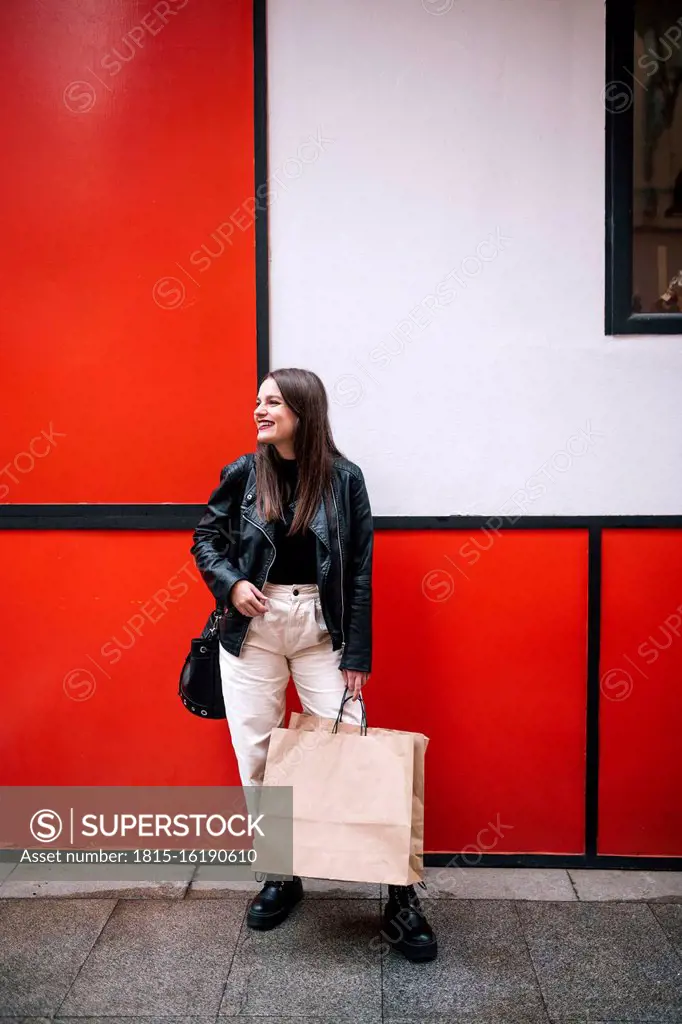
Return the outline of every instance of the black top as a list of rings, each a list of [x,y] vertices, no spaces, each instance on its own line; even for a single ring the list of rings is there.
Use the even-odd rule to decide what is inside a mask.
[[[276,556],[267,577],[267,582],[284,584],[317,583],[316,564],[316,536],[309,528],[303,533],[287,536],[286,534],[292,523],[295,509],[287,507],[294,499],[298,478],[298,465],[296,459],[281,459],[279,463],[281,467],[281,473],[286,483],[284,491],[284,508],[285,520],[275,521],[275,536]]]

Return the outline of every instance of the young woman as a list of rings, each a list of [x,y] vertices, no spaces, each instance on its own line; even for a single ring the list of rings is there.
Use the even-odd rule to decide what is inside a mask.
[[[328,399],[322,380],[312,371],[291,368],[271,371],[259,387],[254,415],[257,431],[257,449],[226,466],[195,531],[191,551],[202,577],[215,598],[228,606],[219,623],[221,676],[226,716],[243,786],[262,785],[270,732],[284,723],[286,682],[292,675],[304,712],[335,719],[345,693],[343,721],[361,724],[361,703],[357,699],[371,672],[373,521],[362,471],[335,447],[328,419]],[[431,960],[437,955],[437,943],[412,886],[390,886],[382,934],[390,945],[412,960]],[[270,928],[282,922],[303,894],[300,877],[289,880],[267,880],[250,905],[246,923],[252,928]]]

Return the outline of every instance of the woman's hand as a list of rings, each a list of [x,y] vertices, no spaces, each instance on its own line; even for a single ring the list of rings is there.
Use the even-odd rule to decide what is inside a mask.
[[[239,580],[232,588],[229,595],[230,602],[237,608],[239,612],[250,617],[263,614],[267,609],[267,599],[263,593],[254,585],[249,580]]]
[[[356,701],[362,688],[366,683],[369,677],[369,673],[359,672],[359,671],[343,669],[342,671],[347,688],[353,695],[352,700]]]

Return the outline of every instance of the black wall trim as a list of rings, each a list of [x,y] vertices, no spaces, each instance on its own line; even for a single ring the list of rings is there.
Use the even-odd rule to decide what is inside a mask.
[[[481,854],[474,857],[470,854],[431,853],[424,855],[424,864],[428,867],[474,867],[577,868],[641,870],[664,870],[677,871],[682,870],[682,857],[587,856],[566,854]]]
[[[632,264],[633,254],[632,232],[633,210],[633,150],[634,102],[637,91],[646,88],[646,71],[634,65],[635,0],[606,0],[606,79],[603,99],[606,119],[606,215],[605,219],[606,237],[605,267],[606,279],[605,333],[609,335],[624,334],[682,334],[682,314],[653,313],[637,314],[632,312],[633,280]]]
[[[6,504],[0,507],[0,529],[46,530],[63,529],[138,529],[161,530],[194,529],[207,507],[202,504],[167,503],[129,504],[80,503],[76,504]],[[469,531],[479,529],[493,533],[499,530],[530,530],[581,529],[590,531],[617,528],[645,529],[658,528],[682,529],[682,514],[663,515],[583,516],[524,516],[516,518],[496,516],[423,516],[373,517],[376,531],[389,530],[426,531],[431,530],[456,530]]]

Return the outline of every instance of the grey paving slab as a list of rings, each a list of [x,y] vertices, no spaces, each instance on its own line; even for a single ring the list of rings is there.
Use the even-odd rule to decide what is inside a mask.
[[[651,910],[666,934],[669,940],[682,957],[682,905],[678,904],[658,904],[649,905]]]
[[[2,861],[0,864],[0,885],[7,878],[12,871],[14,871],[17,866],[14,862],[6,861]]]
[[[381,962],[370,950],[370,942],[379,934],[379,900],[320,900],[304,898],[281,925],[269,931],[261,932],[243,927],[217,1019],[232,1016],[248,1018],[266,1017],[269,1023],[282,1012],[297,1020],[309,1017],[327,1022],[352,1020],[362,1024],[377,1024],[381,1019]]]
[[[580,901],[612,901],[639,900],[651,902],[657,901],[682,903],[682,872],[664,871],[620,870],[596,870],[569,869],[568,872],[576,888]]]
[[[0,885],[0,898],[96,897],[101,898],[183,898],[195,870],[195,865],[98,865],[32,864],[18,864]]]
[[[114,900],[35,901],[0,900],[0,1013],[5,1015],[50,1016],[56,1011],[114,908]]]
[[[59,1010],[59,1017],[191,1015],[217,1014],[247,901],[177,901],[120,900]]]
[[[493,1021],[497,1024],[547,1024],[548,1019],[518,918],[513,903],[506,901],[428,899],[420,897],[424,911],[438,938],[438,959],[427,963],[413,964],[391,949],[383,956],[383,996],[385,1021],[421,1022]]]
[[[49,1024],[134,1024],[139,1021],[143,1024],[215,1024],[215,1014],[201,1016],[178,1016],[174,1015],[164,1016],[144,1016],[134,1017],[124,1016],[118,1017],[112,1016],[90,1017],[55,1017]],[[0,1018],[0,1024],[3,1024],[2,1018]]]
[[[44,1017],[32,1017],[28,1016],[10,1017],[6,1017],[0,1016],[0,1024],[22,1024],[22,1022],[31,1022],[31,1024],[52,1024],[52,1018]]]
[[[538,1020],[547,1021],[551,1024],[640,1024],[639,1019],[635,1022],[621,1020],[599,1020],[592,1017],[583,1016],[579,1018],[560,1018],[544,1016],[539,1018],[535,1016],[518,1015],[500,1018],[494,1012],[492,1015],[486,1014],[465,1015],[431,1016],[419,1018],[420,1024],[497,1024],[501,1021],[511,1024],[535,1024]],[[385,1024],[415,1024],[416,1018],[392,1018],[384,1017]]]
[[[350,882],[348,881],[320,879],[305,877],[301,880],[308,899],[380,899],[380,883]]]
[[[220,878],[220,870],[202,866],[198,868],[186,892],[186,899],[226,899],[237,898],[242,900],[246,898],[250,899],[260,888],[261,882]]]
[[[535,968],[550,1015],[559,1019],[575,1017],[590,1020],[654,1021],[678,1024],[682,1019],[682,963],[647,905],[636,903],[538,903],[522,902],[515,905],[522,923]]]
[[[188,890],[188,882],[177,882],[155,883],[146,881],[113,883],[105,881],[60,882],[56,881],[31,882],[24,880],[9,881],[0,887],[0,899],[62,898],[163,899],[182,899]]]
[[[548,1016],[526,1015],[502,1016],[476,1013],[475,1015],[466,1014],[462,1015],[458,1014],[443,1016],[423,1016],[407,1018],[392,1018],[384,1017],[385,1024],[416,1024],[417,1019],[420,1024],[537,1024],[538,1021],[549,1022]],[[599,1022],[591,1021],[588,1024],[599,1024]],[[586,1024],[585,1020],[580,1024]]]
[[[559,900],[576,901],[577,897],[566,870],[546,868],[532,869],[520,868],[426,867],[423,872],[428,891],[424,895],[431,899],[448,898],[482,899]]]
[[[208,865],[199,865],[187,892],[187,898],[228,898],[245,895],[254,896],[262,886],[261,880],[247,881],[221,878],[221,868]],[[356,899],[379,898],[380,892],[380,884],[339,881],[304,877],[302,880],[307,899]]]

